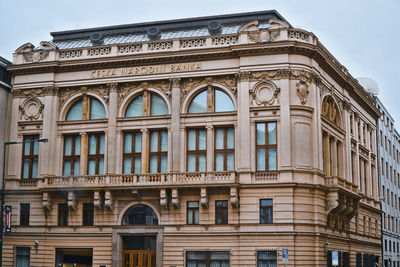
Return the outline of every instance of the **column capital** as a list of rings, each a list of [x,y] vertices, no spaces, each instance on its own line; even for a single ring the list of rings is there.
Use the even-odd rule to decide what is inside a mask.
[[[87,134],[87,132],[79,132],[79,135],[82,136],[86,136]]]
[[[111,83],[107,83],[107,86],[110,91],[117,91],[118,87],[118,83],[116,82],[109,82]]]
[[[181,78],[177,77],[178,78],[173,78],[169,79],[170,83],[172,88],[176,87],[180,88],[180,82]]]
[[[243,81],[248,81],[250,80],[251,72],[249,71],[242,71],[240,72],[239,72],[236,74],[235,75],[238,81],[238,82]]]
[[[204,127],[208,130],[212,130],[214,127],[215,126],[209,124]]]
[[[143,128],[140,130],[143,134],[147,134],[149,130],[147,128]]]

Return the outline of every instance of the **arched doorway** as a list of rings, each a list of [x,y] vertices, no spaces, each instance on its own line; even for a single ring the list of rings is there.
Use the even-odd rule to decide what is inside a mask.
[[[122,267],[156,267],[156,247],[157,245],[156,236],[152,235],[132,235],[127,236],[123,236],[123,240]],[[157,215],[151,207],[143,204],[138,204],[128,209],[125,213],[122,220],[122,225],[130,225],[134,226],[143,225],[158,225],[158,219]]]

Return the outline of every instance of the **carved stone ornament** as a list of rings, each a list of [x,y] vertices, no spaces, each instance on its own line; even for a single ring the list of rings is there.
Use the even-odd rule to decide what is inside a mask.
[[[279,104],[278,93],[279,95],[280,90],[273,82],[265,79],[263,79],[263,80],[256,84],[250,92],[251,96],[250,101],[250,105],[253,106],[264,106],[268,105]]]
[[[35,97],[31,97],[31,98],[26,99],[20,107],[19,105],[20,115],[20,120],[23,120],[30,121],[43,119],[43,112],[44,106],[40,100]]]
[[[251,75],[250,80],[253,81],[258,81],[261,79],[284,79],[286,78],[291,79],[289,78],[296,79],[305,79],[306,82],[310,83],[312,82],[318,85],[319,84],[321,80],[320,75],[309,71],[304,69],[300,69],[282,68],[284,69],[268,70],[269,71],[252,72]]]
[[[42,61],[48,57],[49,53],[50,52],[45,50],[43,51],[38,51],[24,52],[22,53],[24,58],[25,62],[30,63],[34,63]]]
[[[46,86],[41,88],[27,89],[22,89],[16,88],[11,91],[12,94],[14,98],[24,98],[41,97],[49,95],[57,95],[58,93],[58,87],[52,85],[50,86]]]
[[[299,96],[301,104],[303,105],[306,104],[308,97],[309,94],[308,85],[305,77],[302,77],[298,83],[296,83],[296,85],[297,95]]]
[[[43,41],[39,44],[43,47],[37,50],[33,49],[36,48],[31,43],[27,43],[21,46],[17,49],[15,50],[16,54],[22,54],[25,63],[34,63],[42,61],[46,59],[49,55],[49,51],[55,50],[57,46],[49,42]]]

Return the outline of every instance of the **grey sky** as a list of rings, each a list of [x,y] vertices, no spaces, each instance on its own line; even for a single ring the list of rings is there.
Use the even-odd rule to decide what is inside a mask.
[[[26,42],[30,42],[37,46],[41,40],[51,40],[50,32],[57,31],[149,21],[252,11],[275,9],[294,26],[313,32],[328,49],[350,72],[355,77],[367,76],[376,80],[381,90],[379,97],[396,121],[396,128],[400,131],[400,65],[400,21],[399,17],[400,5],[400,0],[346,0],[325,1],[321,0],[306,1],[291,0],[185,0],[144,0],[140,1],[134,0],[107,0],[67,0],[35,0],[0,0],[0,55],[10,60],[15,49]]]

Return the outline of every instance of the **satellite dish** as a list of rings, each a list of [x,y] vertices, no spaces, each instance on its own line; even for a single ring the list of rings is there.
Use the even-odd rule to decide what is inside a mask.
[[[358,80],[358,81],[361,86],[369,93],[375,96],[379,94],[379,87],[377,83],[377,82],[370,78],[366,77],[361,77],[356,79]]]

